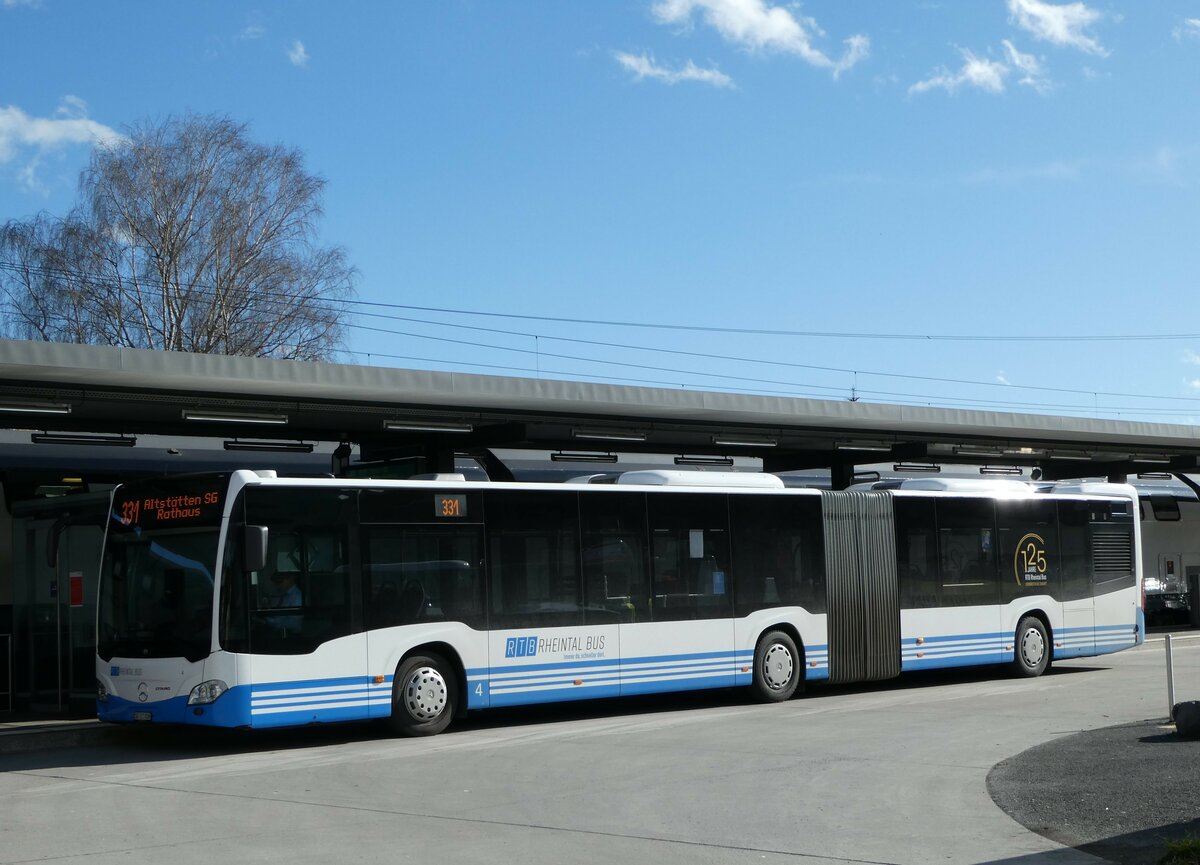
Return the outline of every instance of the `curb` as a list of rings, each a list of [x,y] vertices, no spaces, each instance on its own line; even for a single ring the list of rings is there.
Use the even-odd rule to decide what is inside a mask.
[[[57,724],[5,730],[0,730],[0,754],[22,753],[60,748],[69,748],[113,744],[125,740],[127,731],[121,728],[95,721],[72,724]]]

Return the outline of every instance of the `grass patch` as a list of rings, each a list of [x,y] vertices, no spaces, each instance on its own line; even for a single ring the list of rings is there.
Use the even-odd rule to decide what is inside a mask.
[[[1192,837],[1168,842],[1165,846],[1165,854],[1159,860],[1158,865],[1200,865],[1200,838]]]

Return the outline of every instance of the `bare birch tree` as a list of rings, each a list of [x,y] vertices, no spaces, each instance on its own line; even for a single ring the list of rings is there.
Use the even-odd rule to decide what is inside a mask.
[[[343,343],[347,301],[353,297],[355,273],[341,247],[320,247],[316,238],[324,181],[306,172],[299,151],[250,142],[246,127],[223,117],[187,115],[132,127],[121,142],[97,148],[81,177],[79,204],[63,219],[42,215],[0,226],[0,282],[10,335],[23,338],[196,352],[313,360],[330,358]]]

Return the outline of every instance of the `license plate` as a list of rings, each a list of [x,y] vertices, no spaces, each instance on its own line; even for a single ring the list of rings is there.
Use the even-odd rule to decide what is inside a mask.
[[[152,712],[133,712],[133,721],[152,721]]]

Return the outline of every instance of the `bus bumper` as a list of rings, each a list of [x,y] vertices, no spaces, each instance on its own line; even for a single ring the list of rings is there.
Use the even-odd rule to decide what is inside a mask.
[[[97,700],[97,717],[103,721],[117,723],[183,724],[216,727],[233,727],[248,726],[250,722],[249,687],[233,687],[209,705],[189,705],[187,696],[179,696],[165,700],[149,702],[133,702],[110,693],[105,700]]]

